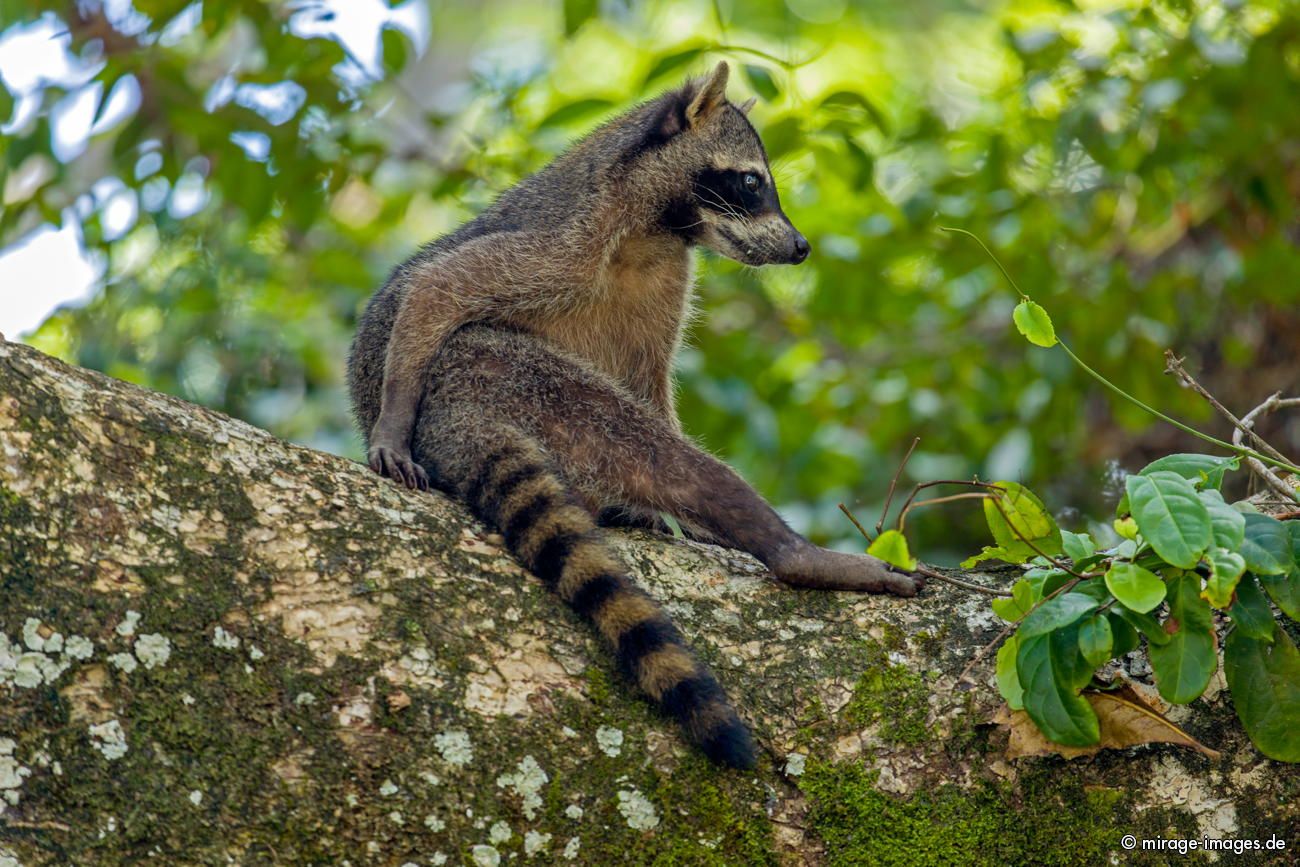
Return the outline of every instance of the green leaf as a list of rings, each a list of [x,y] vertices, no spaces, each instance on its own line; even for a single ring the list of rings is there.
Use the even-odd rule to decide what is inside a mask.
[[[386,26],[381,31],[382,60],[383,65],[391,77],[400,73],[407,63],[409,54],[408,48],[409,42],[407,35],[401,30],[395,27]]]
[[[1071,746],[1091,746],[1100,740],[1099,722],[1090,705],[1073,686],[1079,653],[1077,640],[1066,647],[1057,635],[1039,635],[1031,638],[1021,638],[1016,659],[1025,711],[1048,739],[1059,744]]]
[[[1024,543],[1017,543],[1012,546],[985,546],[980,553],[971,556],[962,561],[960,565],[962,569],[969,569],[981,562],[989,560],[997,560],[1017,564],[1022,564],[1037,556],[1037,552]]]
[[[1171,640],[1159,622],[1150,613],[1140,613],[1121,606],[1111,608],[1111,612],[1126,622],[1147,638],[1148,642],[1152,645],[1161,645],[1166,644]]]
[[[1108,661],[1112,656],[1113,637],[1109,619],[1103,614],[1096,614],[1080,623],[1078,633],[1079,648],[1084,658],[1094,669]]]
[[[1061,530],[1063,550],[1065,554],[1071,561],[1076,563],[1093,555],[1096,550],[1096,545],[1091,536],[1085,533],[1077,533]]]
[[[771,73],[765,67],[749,64],[744,64],[743,69],[746,78],[756,93],[768,102],[774,101],[779,95],[779,89]]]
[[[995,614],[1007,622],[1018,622],[1027,614],[1037,600],[1036,595],[1029,582],[1024,579],[1020,579],[1012,587],[1012,597],[1008,598],[1002,597],[993,599],[991,606]]]
[[[1245,538],[1239,550],[1245,560],[1247,568],[1253,573],[1260,576],[1284,575],[1296,568],[1290,536],[1286,525],[1272,517],[1256,513],[1247,513],[1243,515],[1245,522]]]
[[[694,47],[660,57],[651,68],[645,77],[644,83],[648,84],[658,78],[688,65],[703,53],[703,48]]]
[[[1013,311],[1013,319],[1018,331],[1032,343],[1039,346],[1048,347],[1056,345],[1057,341],[1053,325],[1045,309],[1036,303],[1026,300],[1019,303]]]
[[[1226,503],[1221,493],[1216,490],[1202,490],[1197,494],[1205,505],[1210,516],[1212,531],[1213,545],[1234,552],[1239,550],[1244,540],[1245,528],[1245,519],[1243,514]]]
[[[916,570],[917,562],[910,554],[906,538],[899,531],[891,529],[885,531],[869,545],[867,553],[906,571]]]
[[[1238,469],[1240,460],[1237,456],[1222,457],[1200,454],[1173,454],[1157,459],[1139,471],[1139,475],[1148,475],[1153,472],[1170,471],[1203,486],[1215,489],[1220,488],[1226,471]]]
[[[1158,576],[1148,570],[1129,562],[1114,561],[1105,576],[1106,586],[1122,605],[1133,611],[1144,614],[1154,609],[1164,600],[1166,593],[1166,583]]]
[[[1087,661],[1080,651],[1079,632],[1079,624],[1074,624],[1049,635],[1054,652],[1059,653],[1060,665],[1058,675],[1064,678],[1060,683],[1076,691],[1081,690],[1091,682],[1096,667]]]
[[[1239,629],[1234,629],[1227,638],[1225,646],[1225,674],[1237,714],[1252,742],[1264,755],[1279,761],[1300,762],[1300,711],[1300,652],[1284,630],[1278,629],[1273,644],[1251,637]]]
[[[1211,568],[1211,573],[1200,596],[1214,607],[1222,609],[1228,607],[1231,602],[1239,581],[1246,568],[1245,560],[1240,554],[1217,547],[1212,547],[1205,557]]]
[[[595,14],[598,8],[598,0],[564,0],[563,7],[565,35],[572,36],[588,20]]]
[[[990,491],[991,497],[982,502],[987,523],[996,543],[1003,548],[1012,551],[1019,551],[1030,542],[1048,556],[1056,556],[1063,552],[1061,532],[1041,501],[1030,491],[1019,483],[1008,481],[994,482],[992,486],[1006,493]]]
[[[1285,525],[1288,531],[1293,559],[1293,566],[1287,575],[1259,576],[1259,582],[1282,611],[1293,620],[1300,621],[1300,521],[1288,521]]]
[[[11,117],[15,101],[13,97],[2,81],[0,81],[0,125],[6,124]],[[105,102],[108,91],[106,87],[105,94]]]
[[[1260,583],[1276,605],[1289,617],[1293,620],[1300,621],[1300,568],[1286,575],[1267,576],[1263,575],[1257,576]]]
[[[539,122],[539,128],[544,128],[569,124],[609,110],[614,104],[609,100],[593,98],[588,98],[565,104],[554,110]]]
[[[1102,577],[1079,581],[1070,591],[1089,596],[1095,600],[1102,606],[1113,599]]]
[[[869,116],[874,124],[883,132],[889,134],[889,125],[888,121],[876,105],[863,95],[854,91],[842,90],[831,94],[821,101],[821,107],[835,107],[833,106],[860,108]]]
[[[1253,638],[1271,642],[1276,626],[1271,608],[1254,576],[1247,575],[1237,584],[1235,600],[1228,612],[1239,631]]]
[[[1023,690],[1020,684],[1016,663],[1019,644],[1017,637],[1013,635],[1005,641],[998,651],[996,658],[996,681],[1000,693],[1014,711],[1024,709],[1023,698]]]
[[[1112,656],[1120,657],[1136,649],[1139,645],[1139,636],[1135,627],[1113,610],[1106,613],[1111,628],[1112,638]]]
[[[1064,585],[1070,578],[1069,574],[1060,569],[1031,569],[1012,586],[1012,598],[998,598],[993,600],[991,604],[996,615],[1009,622],[1016,622],[1022,619],[1044,596],[1049,595]]]
[[[1072,624],[1084,616],[1096,610],[1101,605],[1094,597],[1078,593],[1068,592],[1047,600],[1026,616],[1017,633],[1023,640],[1047,633]]]
[[[1194,568],[1212,541],[1212,529],[1208,510],[1189,481],[1176,473],[1158,470],[1147,475],[1131,475],[1126,480],[1126,488],[1134,518],[1142,535],[1166,562],[1184,569]]]
[[[1209,605],[1200,597],[1200,577],[1194,573],[1186,573],[1170,580],[1170,614],[1163,626],[1170,639],[1166,644],[1150,646],[1149,655],[1160,695],[1171,703],[1186,704],[1202,694],[1218,664],[1215,634]]]
[[[1033,589],[1035,594],[1034,602],[1053,593],[1071,580],[1071,576],[1063,570],[1055,568],[1035,568],[1026,572],[1024,578]]]

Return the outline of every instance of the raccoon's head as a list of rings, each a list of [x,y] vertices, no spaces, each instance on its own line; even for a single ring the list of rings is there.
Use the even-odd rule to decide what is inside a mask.
[[[689,83],[657,100],[651,135],[658,138],[660,163],[670,166],[674,176],[673,191],[664,210],[663,224],[686,240],[748,265],[799,264],[809,256],[810,244],[783,212],[763,144],[746,116],[754,100],[736,107],[724,95],[730,67],[722,61],[705,81]]]

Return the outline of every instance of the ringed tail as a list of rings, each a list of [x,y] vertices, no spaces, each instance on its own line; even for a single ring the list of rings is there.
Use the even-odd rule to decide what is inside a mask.
[[[663,609],[631,581],[624,567],[605,542],[591,515],[576,502],[537,443],[520,435],[502,439],[484,456],[477,474],[463,483],[461,495],[481,519],[502,531],[509,551],[597,630],[614,651],[622,672],[684,728],[689,738],[714,762],[736,768],[753,768],[755,757],[753,740],[712,673],[695,659]]]

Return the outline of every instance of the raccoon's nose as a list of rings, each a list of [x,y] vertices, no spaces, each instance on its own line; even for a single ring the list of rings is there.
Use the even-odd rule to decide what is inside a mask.
[[[810,245],[807,239],[800,233],[795,231],[793,241],[793,253],[792,260],[793,264],[798,264],[804,261],[810,253]]]

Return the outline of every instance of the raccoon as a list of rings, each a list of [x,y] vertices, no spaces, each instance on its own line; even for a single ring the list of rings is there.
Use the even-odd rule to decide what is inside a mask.
[[[670,366],[690,304],[693,279],[692,246],[702,246],[751,265],[802,262],[811,249],[783,212],[760,139],[746,117],[753,100],[737,108],[725,99],[728,66],[721,62],[705,82],[691,82],[608,122],[533,176],[510,189],[476,219],[431,244],[394,271],[376,302],[397,307],[382,371],[366,370],[365,376],[382,375],[380,413],[367,442],[370,467],[414,487],[427,487],[427,474],[410,456],[409,443],[426,368],[451,333],[468,322],[493,322],[521,327],[589,360],[676,422]]]
[[[664,611],[636,585],[603,539],[598,517],[612,512],[635,517],[671,513],[690,536],[749,551],[789,586],[915,595],[921,577],[895,571],[878,559],[823,550],[797,535],[740,476],[682,436],[673,405],[670,367],[690,301],[692,246],[703,246],[751,264],[803,261],[809,246],[781,210],[763,148],[743,109],[725,101],[726,66],[721,64],[707,81],[686,84],[610,122],[458,231],[430,245],[397,270],[365,309],[348,363],[353,408],[375,468],[412,487],[436,486],[465,502],[480,519],[503,532],[508,549],[594,628],[613,649],[622,670],[716,762],[743,769],[754,764],[753,740],[712,673],[694,658]],[[384,426],[394,396],[408,400],[404,434]]]

